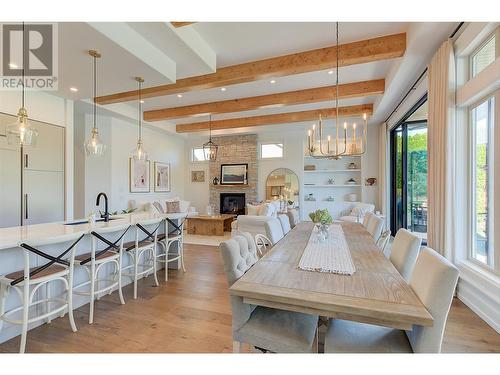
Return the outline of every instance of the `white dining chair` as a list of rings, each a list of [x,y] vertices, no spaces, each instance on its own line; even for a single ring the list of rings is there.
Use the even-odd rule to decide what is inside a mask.
[[[370,217],[368,223],[367,231],[371,234],[376,243],[376,240],[377,242],[382,232],[384,223],[384,219],[375,215],[370,215]]]
[[[440,353],[447,318],[452,301],[459,274],[458,269],[446,259],[430,248],[424,247],[419,254],[409,283],[417,296],[432,316],[434,321],[431,327],[414,325],[411,331],[399,330],[367,324],[335,319],[330,320],[325,339],[324,349],[325,353],[374,353],[387,352],[396,353],[401,352],[412,353]]]
[[[258,256],[261,257],[267,253],[273,246],[271,240],[262,234],[261,235],[260,233],[255,235],[255,242],[257,249]]]
[[[287,210],[287,214],[289,219],[290,225],[292,229],[300,222],[299,213],[299,211],[295,208]]]
[[[264,223],[267,238],[271,241],[274,246],[279,240],[281,240],[284,236],[284,234],[282,226],[280,220],[276,218],[272,218]]]
[[[290,221],[287,214],[281,214],[279,216],[278,214],[278,219],[280,222],[284,235],[288,234],[288,233],[291,229]]]
[[[418,255],[420,250],[422,239],[418,236],[403,228],[401,228],[397,232],[391,247],[391,252],[389,258],[391,262],[406,281],[409,281]]]
[[[247,304],[243,302],[243,298],[238,296],[230,296],[232,315],[233,352],[241,352],[241,343],[246,343],[264,350],[279,353],[290,353],[317,352],[317,331],[318,317],[314,315],[287,311]],[[254,240],[249,233],[244,233],[221,243],[219,247],[223,260],[225,272],[229,288],[251,268],[258,260]]]
[[[157,277],[157,257],[158,231],[163,219],[161,218],[154,218],[138,221],[135,225],[135,241],[131,241],[123,244],[125,250],[124,253],[128,255],[130,262],[128,266],[122,267],[122,276],[127,276],[133,280],[134,288],[134,299],[137,299],[137,295],[138,281],[139,277],[147,277],[149,273],[153,273],[155,285],[158,286],[159,284]]]
[[[366,228],[368,227],[368,222],[369,224],[370,218],[374,215],[373,213],[369,211],[370,212],[366,212],[363,219],[362,225]]]
[[[47,318],[47,323],[51,323],[51,317],[58,313],[62,318],[67,308],[70,326],[73,332],[78,331],[73,316],[72,292],[73,282],[75,252],[80,241],[84,236],[84,232],[79,232],[50,238],[40,241],[25,242],[19,245],[22,250],[25,269],[0,276],[0,331],[4,321],[11,324],[22,325],[20,348],[20,353],[25,353],[28,325]],[[22,303],[20,307],[5,311],[6,298],[12,288],[20,298]],[[58,281],[62,282],[65,288],[63,296],[52,297],[50,291],[50,284]],[[43,304],[43,313],[30,317],[30,308],[37,306],[32,312],[40,313],[38,306]],[[23,312],[20,320],[9,317],[19,311]],[[43,259],[48,262],[39,266],[32,267],[33,264],[40,263]],[[41,287],[45,289],[43,294]],[[57,251],[58,255],[53,255]]]
[[[94,301],[100,297],[101,293],[108,292],[110,295],[114,288],[117,288],[121,304],[125,304],[122,291],[122,279],[121,274],[122,260],[124,238],[131,225],[127,224],[105,228],[96,228],[91,233],[91,251],[75,256],[75,266],[78,268],[83,268],[89,279],[73,287],[73,293],[79,295],[90,296],[89,309],[89,324],[93,324],[94,312]],[[106,269],[107,265],[113,266],[114,270],[110,277],[99,277],[99,270]],[[89,286],[89,291],[81,291],[80,288]],[[106,286],[100,288],[103,284]]]

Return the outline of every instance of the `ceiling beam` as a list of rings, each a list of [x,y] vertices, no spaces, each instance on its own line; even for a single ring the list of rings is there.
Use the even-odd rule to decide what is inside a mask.
[[[334,100],[336,96],[335,86],[322,87],[281,93],[215,102],[179,107],[145,111],[144,116],[144,121],[157,121],[208,114],[232,113],[241,111],[254,110],[273,106],[306,104]],[[358,82],[339,85],[339,99],[369,96],[383,93],[385,88],[385,79],[375,80]]]
[[[176,28],[180,28],[186,26],[188,26],[197,22],[170,22],[171,25]]]
[[[180,79],[176,83],[142,89],[143,98],[149,98],[230,85],[315,71],[330,69],[335,65],[336,57],[336,46],[313,50],[220,68],[215,73]],[[406,48],[406,33],[401,33],[345,44],[339,46],[339,66],[348,66],[404,56]],[[108,104],[135,100],[138,92],[136,90],[97,97],[96,102],[100,104]]]
[[[336,112],[334,108],[314,110],[267,115],[230,119],[212,121],[211,126],[212,130],[219,130],[269,125],[317,120],[320,114],[324,118],[331,118],[335,116]],[[361,116],[365,113],[370,116],[373,112],[373,104],[358,105],[343,107],[339,107],[339,117]],[[209,130],[209,121],[176,125],[176,133],[199,132]]]

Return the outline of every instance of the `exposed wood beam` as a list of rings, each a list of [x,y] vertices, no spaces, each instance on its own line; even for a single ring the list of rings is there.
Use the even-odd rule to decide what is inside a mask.
[[[334,100],[336,96],[335,86],[323,87],[252,97],[237,99],[179,107],[154,110],[144,112],[144,121],[158,121],[211,113],[212,114],[228,113],[258,109],[278,105],[291,105],[304,104]],[[380,80],[364,81],[339,85],[339,99],[359,97],[380,94],[384,93],[385,85],[385,79],[378,79]]]
[[[172,26],[176,28],[180,28],[186,26],[188,26],[197,22],[170,22]]]
[[[180,79],[174,84],[170,84],[142,89],[142,97],[149,98],[199,90],[278,77],[321,70],[330,69],[335,65],[336,57],[336,47],[327,47],[319,49],[272,58],[221,68],[214,73],[199,76]],[[406,52],[406,33],[401,33],[345,44],[339,46],[339,66],[346,66],[400,57]],[[134,100],[138,97],[136,90],[98,97],[95,101],[100,104],[109,104]]]
[[[260,126],[287,123],[309,121],[317,120],[320,114],[325,118],[330,118],[336,115],[336,111],[332,108],[314,110],[267,115],[242,118],[228,119],[212,121],[212,130],[217,130]],[[373,104],[358,105],[343,107],[339,107],[339,117],[361,116],[365,113],[370,116],[373,112]],[[199,132],[209,130],[209,122],[202,122],[183,124],[178,124],[176,127],[176,133]]]

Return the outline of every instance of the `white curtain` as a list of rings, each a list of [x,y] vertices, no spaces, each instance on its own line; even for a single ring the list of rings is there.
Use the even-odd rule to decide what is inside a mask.
[[[452,260],[455,230],[455,211],[454,207],[455,195],[455,111],[455,62],[452,41],[448,40],[443,43],[434,56],[428,68],[429,89],[428,94],[428,223],[428,245],[447,258]]]
[[[390,169],[388,154],[387,131],[387,123],[380,124],[379,135],[379,187],[378,191],[379,195],[379,206],[382,214],[385,218],[385,229],[389,229],[389,224],[390,218],[389,214],[390,210],[388,206],[389,202],[389,185],[388,179],[390,174],[388,172]]]

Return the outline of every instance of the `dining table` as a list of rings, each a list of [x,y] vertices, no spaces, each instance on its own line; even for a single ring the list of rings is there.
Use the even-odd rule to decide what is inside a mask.
[[[306,313],[331,318],[348,320],[406,330],[411,330],[414,325],[433,326],[433,317],[419,299],[409,284],[379,249],[370,233],[360,223],[344,222],[337,223],[341,227],[355,270],[351,275],[300,269],[299,263],[311,237],[317,235],[314,230],[315,224],[308,222],[301,222],[279,241],[238,280],[230,288],[230,295],[242,297],[244,303],[290,311]]]

